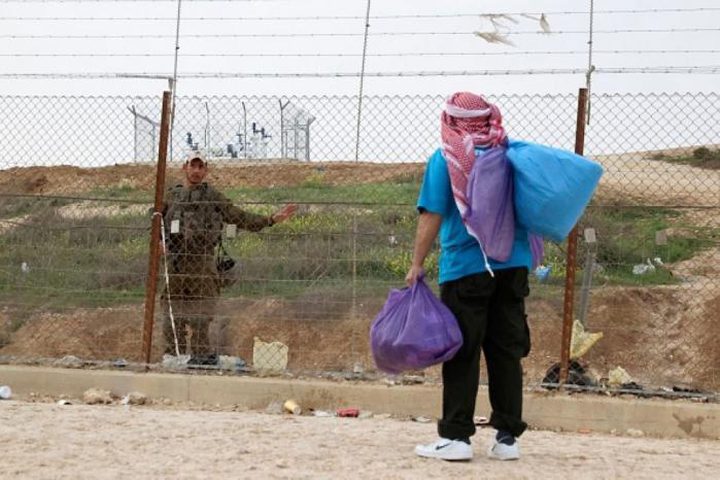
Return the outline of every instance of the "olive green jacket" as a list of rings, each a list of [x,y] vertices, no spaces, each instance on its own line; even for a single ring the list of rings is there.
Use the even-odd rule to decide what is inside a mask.
[[[185,297],[206,297],[219,295],[219,280],[215,262],[215,249],[220,242],[224,224],[235,224],[237,228],[255,232],[273,224],[271,217],[251,213],[234,206],[230,200],[217,190],[206,183],[187,188],[181,184],[169,188],[164,198],[163,215],[165,232],[171,295]]]

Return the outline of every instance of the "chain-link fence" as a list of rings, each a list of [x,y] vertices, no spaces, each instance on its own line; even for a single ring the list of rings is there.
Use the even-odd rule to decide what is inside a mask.
[[[364,97],[359,138],[357,97],[230,97],[178,98],[171,138],[167,187],[182,183],[187,171],[181,169],[188,152],[198,149],[208,160],[207,180],[213,188],[196,198],[180,186],[169,191],[165,219],[165,256],[160,260],[151,362],[163,363],[163,353],[191,355],[164,357],[168,367],[192,360],[196,368],[262,369],[356,374],[373,372],[367,330],[391,287],[401,286],[410,262],[416,217],[414,206],[426,159],[438,146],[441,96]],[[0,357],[8,362],[65,358],[64,362],[142,362],[143,310],[161,106],[159,97],[0,97],[4,143],[0,181]],[[720,391],[718,334],[720,318],[720,111],[718,94],[593,95],[584,154],[602,163],[606,170],[595,199],[581,222],[575,312],[580,326],[604,336],[572,365],[568,383],[638,389]],[[533,273],[528,307],[534,348],[525,365],[527,385],[553,380],[554,364],[559,360],[566,258],[565,245],[548,244],[545,268]],[[510,136],[572,150],[575,139],[577,96],[494,96]],[[219,283],[216,271],[220,244],[236,264]],[[300,205],[295,217],[272,225],[271,216],[288,202]],[[431,278],[436,276],[437,252],[426,263]]]

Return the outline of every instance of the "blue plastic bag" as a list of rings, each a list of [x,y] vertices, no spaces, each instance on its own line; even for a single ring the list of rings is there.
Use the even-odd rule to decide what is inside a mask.
[[[411,288],[392,289],[383,308],[373,322],[370,332],[371,351],[378,369],[391,374],[397,374],[404,371],[422,369],[451,359],[463,344],[462,333],[453,314],[433,293],[420,277]]]
[[[558,242],[563,241],[580,218],[595,191],[603,172],[602,167],[597,163],[571,152],[523,141],[510,141],[506,153],[513,167],[515,212],[518,223],[529,231]]]
[[[551,271],[551,267],[549,266],[544,266],[542,265],[537,267],[534,271],[534,273],[536,277],[540,282],[544,282],[548,280]]]

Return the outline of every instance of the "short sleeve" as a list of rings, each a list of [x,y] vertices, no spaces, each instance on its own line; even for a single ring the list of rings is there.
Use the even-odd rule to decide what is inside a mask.
[[[451,187],[450,178],[445,160],[439,148],[428,160],[426,167],[424,176],[417,203],[418,210],[439,214],[445,216],[449,214],[454,203]]]

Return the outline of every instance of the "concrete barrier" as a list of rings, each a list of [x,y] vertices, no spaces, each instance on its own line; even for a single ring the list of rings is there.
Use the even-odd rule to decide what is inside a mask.
[[[194,374],[140,373],[122,371],[49,368],[0,365],[0,384],[10,385],[17,399],[31,394],[81,396],[88,388],[101,388],[121,396],[133,391],[141,392],[152,398],[167,398],[173,401],[225,406],[236,405],[252,409],[263,409],[271,402],[293,398],[306,410],[310,408],[325,410],[351,406],[377,413],[399,415],[437,417],[441,410],[441,391],[438,386],[418,385],[407,386],[383,385],[369,383],[209,375]],[[569,394],[562,392],[526,392],[524,418],[534,428],[551,430],[586,431],[663,437],[720,439],[720,404],[656,399],[613,398],[587,394]],[[488,415],[490,410],[486,389],[481,388],[478,396],[477,411],[479,415]]]

